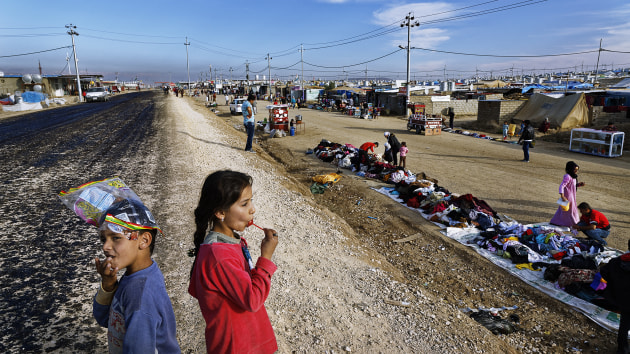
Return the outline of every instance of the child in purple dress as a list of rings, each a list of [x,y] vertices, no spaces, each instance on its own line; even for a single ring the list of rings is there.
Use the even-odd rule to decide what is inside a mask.
[[[578,183],[577,180],[577,174],[579,167],[574,161],[568,161],[565,167],[565,174],[562,182],[559,187],[560,198],[564,201],[569,201],[569,207],[568,211],[564,211],[563,207],[559,206],[555,214],[549,223],[559,226],[565,226],[569,227],[577,223],[580,219],[580,215],[577,208],[576,197],[576,193],[577,187],[583,186],[584,182]]]

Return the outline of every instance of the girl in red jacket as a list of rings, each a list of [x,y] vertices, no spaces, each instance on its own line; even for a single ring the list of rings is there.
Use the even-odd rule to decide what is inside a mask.
[[[226,170],[214,172],[206,178],[195,214],[196,230],[194,236],[194,248],[191,252],[195,257],[189,287],[189,293],[198,300],[206,325],[205,336],[208,353],[273,353],[278,349],[274,333],[264,305],[270,290],[271,277],[278,267],[270,260],[278,242],[277,232],[271,229],[264,229],[265,236],[261,244],[261,255],[254,266],[246,241],[234,231],[241,232],[252,223],[255,210],[252,201],[252,178],[244,173]]]

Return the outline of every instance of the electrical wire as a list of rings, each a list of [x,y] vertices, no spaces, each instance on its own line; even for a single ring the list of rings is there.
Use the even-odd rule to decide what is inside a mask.
[[[325,66],[314,64],[304,61],[304,63],[315,67],[326,68],[343,68],[366,64],[367,63],[379,60],[386,57],[398,52],[402,50],[403,49],[397,49],[394,51],[379,57],[366,61],[360,63],[344,65],[342,66]]]
[[[494,8],[473,12],[468,14],[455,16],[439,19],[432,20],[424,22],[421,22],[421,25],[436,24],[436,23],[447,22],[467,18],[480,16],[485,15],[492,13],[500,12],[522,7],[534,5],[538,3],[546,2],[547,0],[527,0],[519,2],[508,5],[501,6]]]
[[[505,55],[483,54],[466,53],[449,51],[444,51],[433,49],[424,48],[416,47],[411,47],[411,49],[427,51],[436,52],[447,54],[463,55],[472,56],[488,57],[505,58],[530,58],[551,57],[584,54],[592,53],[600,51],[598,49],[586,51],[569,53],[554,54],[536,55]]]
[[[500,1],[498,0],[492,0],[484,2],[481,3],[468,6],[456,9],[445,11],[440,12],[432,14],[417,16],[420,18],[431,17],[444,14],[458,11],[466,9],[483,5],[490,3]]]
[[[55,50],[71,48],[71,46],[63,46],[65,47],[60,47],[52,49],[45,50],[33,52],[18,54],[10,55],[6,55],[0,56],[0,58],[14,57],[21,56],[36,54],[46,52],[55,51]]]
[[[394,22],[371,31],[358,35],[338,40],[331,41],[327,42],[313,43],[305,43],[303,44],[310,45],[323,45],[330,44],[338,42],[346,41],[352,39],[364,36],[373,32],[376,32],[395,25],[398,27],[398,23],[401,22],[397,20],[397,21]],[[499,0],[494,0],[497,1]]]
[[[103,33],[116,34],[125,36],[138,37],[145,37],[160,38],[179,39],[183,38],[180,36],[171,36],[153,35],[139,34],[125,33],[119,32],[109,31],[94,29],[83,27],[81,27],[82,32],[84,30]]]
[[[116,42],[135,43],[141,44],[162,45],[179,45],[183,43],[177,42],[154,42],[138,41],[119,39],[115,39],[97,36],[87,35],[82,35],[85,37],[98,39],[112,41]]]
[[[615,53],[630,54],[630,52],[624,51],[619,51],[613,50],[603,49],[602,47],[601,51],[611,52]]]
[[[395,32],[400,30],[399,26],[386,31],[365,37],[360,38],[356,40],[349,41],[317,47],[305,48],[305,50],[315,50],[329,48],[354,43],[378,37]]]
[[[300,63],[302,61],[299,61],[289,66],[280,68],[281,67],[269,67],[272,69],[279,70],[283,70],[288,69]]]
[[[26,37],[24,38],[41,37],[45,37],[60,36],[64,36],[67,34],[56,33],[58,34],[29,34],[9,35],[0,35],[0,37],[13,38],[21,38]]]

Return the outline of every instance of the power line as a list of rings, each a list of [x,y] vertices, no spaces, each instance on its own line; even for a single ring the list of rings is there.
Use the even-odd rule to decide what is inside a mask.
[[[426,51],[437,52],[447,54],[463,55],[472,56],[488,57],[507,58],[527,58],[548,57],[563,56],[583,54],[598,52],[600,49],[579,52],[567,53],[556,54],[534,55],[505,55],[483,54],[466,53],[449,51],[444,51],[433,49],[414,47],[410,48],[413,49],[422,50]]]
[[[603,49],[602,47],[601,51],[604,51],[617,53],[630,54],[630,52],[624,51],[619,51],[613,50]]]
[[[55,51],[55,50],[71,48],[71,46],[63,46],[65,47],[60,47],[52,49],[45,50],[33,52],[19,54],[9,55],[0,56],[0,58],[13,57],[29,55],[41,53],[46,52]]]
[[[343,68],[361,65],[381,59],[391,55],[400,51],[402,49],[397,49],[394,51],[379,57],[366,61],[354,64],[350,64],[341,66],[323,66],[310,63],[309,63],[305,61],[304,63],[315,67],[328,68]]]
[[[338,42],[346,41],[352,39],[364,36],[373,32],[376,32],[395,25],[397,26],[399,22],[399,20],[371,31],[358,35],[338,40],[331,41],[327,42],[315,43],[303,43],[306,45],[323,45],[330,44]]]
[[[467,18],[480,16],[492,13],[505,11],[517,8],[526,6],[530,6],[539,3],[545,2],[548,0],[537,0],[539,1],[531,0],[526,0],[516,3],[479,11],[463,15],[454,16],[440,19],[433,20],[422,22],[422,25],[432,24],[457,20]]]
[[[170,36],[154,35],[138,34],[126,33],[110,31],[86,28],[82,28],[82,30],[86,30],[95,32],[106,33],[122,35],[126,36],[139,37],[165,38],[176,39],[178,39],[182,37],[180,36]]]
[[[335,44],[332,44],[324,46],[308,48],[305,48],[305,50],[315,50],[329,48],[348,44],[355,43],[361,41],[378,37],[398,31],[399,31],[399,27],[395,27],[386,31],[365,37],[360,38],[356,40],[348,41]]]
[[[182,43],[174,42],[155,42],[139,41],[129,40],[119,39],[115,39],[97,36],[89,35],[82,35],[85,37],[99,39],[118,42],[133,43],[145,44],[160,45],[178,45]]]

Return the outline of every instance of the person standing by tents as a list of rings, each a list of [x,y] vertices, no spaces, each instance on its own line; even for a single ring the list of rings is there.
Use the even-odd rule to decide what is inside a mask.
[[[392,152],[392,162],[394,166],[398,166],[398,156],[401,145],[399,141],[394,134],[392,134],[389,132],[384,132],[384,137],[388,138],[387,139],[387,142],[390,144]]]
[[[524,120],[523,122],[525,125],[519,138],[519,143],[523,142],[522,143],[524,156],[523,162],[530,162],[529,150],[533,145],[535,137],[535,133],[534,129],[531,125],[530,120]]]
[[[453,129],[454,127],[454,111],[452,107],[449,107],[448,113],[449,119],[449,125],[450,129]]]

